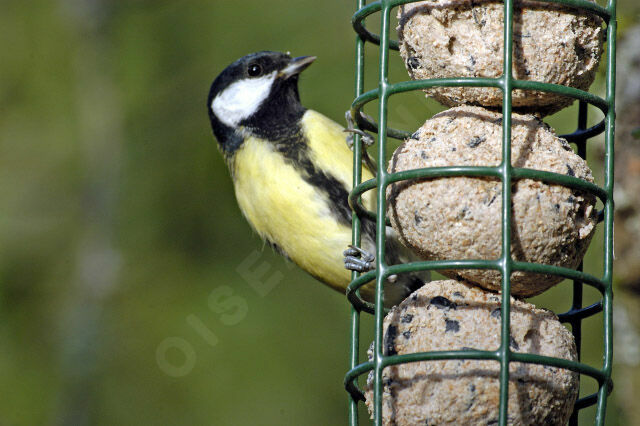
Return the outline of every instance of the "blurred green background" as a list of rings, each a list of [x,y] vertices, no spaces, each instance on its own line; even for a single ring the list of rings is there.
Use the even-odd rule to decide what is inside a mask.
[[[353,32],[349,24],[355,1],[214,1],[0,0],[0,305],[0,425],[117,425],[140,424],[193,425],[323,425],[347,423],[347,398],[341,382],[348,367],[349,307],[344,296],[323,286],[264,247],[245,222],[236,205],[230,181],[209,126],[205,102],[211,81],[232,60],[257,50],[291,51],[293,55],[316,55],[320,58],[301,78],[302,103],[340,122],[353,97]],[[421,94],[407,94],[391,103],[392,124],[413,130],[441,107],[425,101]],[[584,358],[598,365],[601,338],[598,319],[592,322]],[[566,308],[571,289],[565,283],[537,303]],[[573,130],[575,107],[547,120],[561,132]],[[631,0],[619,1],[623,28],[637,20],[638,6]],[[610,399],[609,424],[625,424],[614,397]],[[408,78],[395,53],[391,73],[396,81]],[[377,77],[375,59],[367,63],[369,89]],[[364,319],[363,348],[371,341],[370,319]],[[589,253],[597,262],[599,245]],[[370,47],[366,52],[374,59],[377,49]]]

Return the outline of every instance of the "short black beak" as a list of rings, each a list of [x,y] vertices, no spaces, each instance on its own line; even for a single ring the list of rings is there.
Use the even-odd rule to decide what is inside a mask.
[[[278,73],[278,77],[286,80],[291,77],[299,74],[318,58],[314,56],[303,56],[299,57],[293,58],[287,66],[283,70]]]

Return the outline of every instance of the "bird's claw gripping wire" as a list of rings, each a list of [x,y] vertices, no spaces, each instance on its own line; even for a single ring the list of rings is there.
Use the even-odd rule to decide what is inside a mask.
[[[349,109],[345,114],[345,118],[347,122],[347,128],[343,131],[349,133],[346,140],[348,146],[352,151],[354,140],[354,135],[357,134],[361,136],[361,140],[366,147],[372,146],[375,141],[373,137],[367,133],[355,127],[355,120],[352,115]],[[366,117],[365,113],[359,112],[364,117]]]
[[[346,269],[362,273],[375,269],[375,256],[367,251],[353,245],[349,245],[347,249],[343,252],[344,258],[344,264]]]

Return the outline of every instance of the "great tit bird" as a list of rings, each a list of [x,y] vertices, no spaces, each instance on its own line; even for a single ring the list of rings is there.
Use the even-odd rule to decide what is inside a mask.
[[[298,90],[298,76],[317,58],[310,56],[293,58],[283,53],[264,51],[242,57],[227,67],[212,83],[207,103],[211,125],[229,169],[240,209],[252,227],[269,245],[320,281],[343,293],[350,280],[350,273],[345,264],[352,269],[365,270],[373,266],[371,253],[375,252],[375,223],[365,219],[362,224],[362,251],[356,248],[347,250],[348,260],[343,259],[343,251],[351,243],[351,210],[348,204],[348,194],[352,187],[352,154],[345,141],[344,128],[320,113],[302,107]],[[424,274],[408,274],[393,278],[385,287],[385,305],[389,306],[398,303],[424,283]],[[406,260],[408,250],[401,245],[389,226],[387,234],[386,261],[393,264]],[[371,192],[363,195],[363,205],[371,210],[375,207],[375,194]],[[373,285],[361,288],[361,295],[368,300],[373,300]],[[365,163],[362,174],[364,180],[373,178],[373,171]]]

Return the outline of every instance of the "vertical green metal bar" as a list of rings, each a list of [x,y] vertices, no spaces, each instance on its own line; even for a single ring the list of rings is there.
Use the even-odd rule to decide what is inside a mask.
[[[503,130],[501,171],[502,175],[502,244],[501,264],[502,268],[502,309],[501,344],[499,349],[500,361],[500,407],[499,426],[506,426],[508,418],[508,398],[510,351],[509,345],[510,341],[510,277],[512,266],[512,261],[510,252],[511,244],[511,124],[512,81],[513,19],[513,0],[504,0],[504,31],[503,74],[502,78],[503,84]]]
[[[611,375],[613,350],[612,307],[612,277],[613,255],[613,213],[614,203],[613,199],[614,171],[615,104],[615,78],[616,32],[617,28],[616,13],[616,0],[609,0],[608,9],[611,15],[607,28],[607,63],[606,98],[608,105],[608,110],[606,115],[605,146],[605,178],[604,187],[608,195],[605,205],[604,224],[604,272],[603,281],[607,284],[603,300],[604,346],[604,355],[603,370],[608,380]],[[596,416],[596,425],[604,425],[607,400],[608,386],[608,381],[600,384]]]
[[[360,313],[353,305],[351,308],[351,340],[350,363],[350,368],[354,368],[358,364],[359,356],[359,342],[360,320]],[[358,426],[359,422],[358,413],[358,401],[354,399],[352,395],[348,393],[349,397],[349,426]]]
[[[572,303],[571,310],[577,310],[582,308],[583,298],[583,282],[574,279],[573,286]],[[581,346],[582,324],[582,318],[577,318],[570,322],[576,346],[578,361],[581,359]],[[580,100],[579,105],[577,131],[583,130],[587,128],[588,110],[588,104]],[[578,151],[578,155],[585,160],[587,155],[586,150],[587,138],[581,138],[576,141]],[[577,426],[579,421],[579,410],[574,410],[569,420],[569,426]],[[583,262],[579,263],[578,270],[583,272]]]
[[[382,7],[381,14],[381,38],[379,54],[379,121],[377,167],[377,212],[376,235],[376,267],[377,271],[376,282],[375,312],[374,385],[374,422],[375,426],[381,426],[383,418],[382,407],[382,399],[383,347],[384,293],[384,280],[386,276],[385,249],[386,225],[386,197],[387,173],[385,168],[386,162],[386,142],[388,90],[388,64],[389,46],[390,6],[388,0],[381,0]]]
[[[572,333],[574,337],[578,359],[579,362],[581,358],[581,351],[582,319],[578,318],[570,322],[572,329]],[[576,310],[582,308],[583,298],[583,282],[575,280],[573,282],[573,293],[571,310]],[[574,409],[574,410],[569,420],[569,426],[577,426],[579,419],[579,410]],[[579,272],[583,270],[583,263],[581,262],[578,268]]]
[[[351,307],[351,338],[350,361],[350,369],[354,368],[359,362],[359,344],[360,322],[360,312],[353,304]],[[356,46],[355,64],[356,68],[355,89],[355,97],[360,96],[364,90],[364,42],[359,35],[356,35]],[[354,133],[353,158],[353,188],[362,181],[362,145],[360,135]],[[349,426],[358,426],[359,422],[358,411],[358,402],[349,393]],[[361,232],[360,219],[354,211],[352,214],[352,243],[357,246],[360,246],[361,238]],[[356,10],[358,10],[366,4],[366,0],[356,0]],[[355,271],[351,274],[352,281],[358,277],[359,273]]]
[[[578,118],[577,130],[584,130],[587,128],[588,110],[588,103],[584,101],[579,101]],[[576,141],[577,146],[578,150],[578,154],[581,158],[586,159],[586,146],[587,138],[582,137]]]

